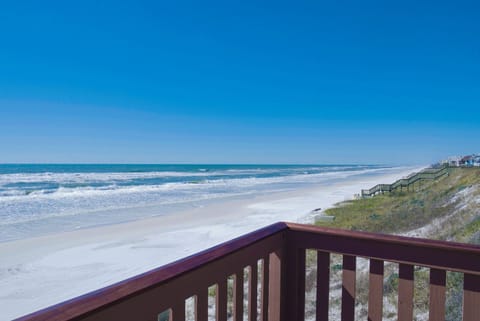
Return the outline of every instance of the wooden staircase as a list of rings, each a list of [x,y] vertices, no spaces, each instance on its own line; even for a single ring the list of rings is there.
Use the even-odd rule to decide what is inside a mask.
[[[428,168],[412,175],[406,178],[403,178],[398,180],[392,184],[379,184],[369,189],[361,191],[361,197],[368,197],[373,196],[377,194],[382,194],[386,192],[392,192],[399,189],[407,188],[407,190],[414,184],[422,180],[434,180],[449,174],[449,166],[444,166],[438,169]]]

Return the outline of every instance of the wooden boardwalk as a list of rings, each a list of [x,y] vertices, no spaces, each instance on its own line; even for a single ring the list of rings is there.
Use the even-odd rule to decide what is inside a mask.
[[[399,189],[403,190],[405,187],[408,191],[414,184],[423,180],[435,180],[449,174],[449,166],[443,166],[442,168],[436,169],[429,168],[422,171],[414,174],[406,178],[403,178],[398,180],[392,184],[379,184],[369,189],[361,191],[361,197],[368,197],[373,196],[377,194],[382,194],[386,192],[391,192],[395,191]]]

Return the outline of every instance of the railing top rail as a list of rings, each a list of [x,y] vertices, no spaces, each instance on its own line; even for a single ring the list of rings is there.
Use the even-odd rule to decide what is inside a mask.
[[[153,287],[161,285],[186,273],[191,272],[207,264],[212,263],[255,243],[259,242],[268,237],[288,229],[286,223],[279,222],[268,226],[210,248],[187,257],[127,279],[117,283],[72,299],[38,311],[20,318],[15,321],[51,320],[50,316],[58,317],[60,314],[64,317],[59,319],[73,319],[95,310],[136,295]]]
[[[285,223],[289,230],[322,234],[329,234],[338,237],[345,237],[358,239],[373,240],[379,242],[405,245],[412,246],[417,246],[464,252],[480,255],[480,246],[472,244],[437,240],[413,237],[409,237],[396,235],[359,231],[355,231],[343,229],[323,227],[314,225],[310,225],[293,223]]]
[[[410,237],[364,232],[336,229],[287,223],[290,232],[294,232],[288,242],[294,242],[296,247],[316,249],[323,251],[369,258],[373,258],[387,261],[428,267],[473,274],[480,275],[480,246],[476,245]]]

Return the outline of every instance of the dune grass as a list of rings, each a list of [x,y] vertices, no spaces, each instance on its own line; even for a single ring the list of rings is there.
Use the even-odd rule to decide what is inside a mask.
[[[467,189],[475,185],[480,186],[480,168],[451,168],[448,175],[434,181],[425,181],[415,186],[408,191],[400,191],[363,199],[358,199],[339,203],[333,208],[325,210],[325,214],[335,218],[331,221],[317,221],[315,225],[354,230],[394,234],[398,234],[419,228],[428,224],[435,220],[455,213],[459,213],[435,234],[427,236],[436,239],[445,239],[480,244],[480,187],[474,191],[474,200],[465,206],[465,200],[461,201],[458,196]],[[446,320],[457,320],[461,315],[461,311],[463,276],[461,273],[448,272],[447,280],[448,288],[446,310]],[[414,302],[416,319],[422,320],[428,311],[428,282],[429,274],[428,269],[421,267],[416,267],[415,274],[415,281]],[[398,284],[398,275],[395,265],[387,265],[384,284],[384,294],[392,306],[396,306],[396,296]],[[363,318],[368,294],[365,287],[358,287],[357,301],[363,308]],[[384,315],[387,319],[396,317],[394,312],[385,310]],[[341,268],[341,262],[332,261],[332,269]]]
[[[333,221],[317,221],[316,225],[354,230],[388,233],[399,233],[417,228],[427,224],[436,218],[442,217],[452,212],[455,208],[454,196],[460,191],[475,184],[480,184],[480,169],[474,168],[454,168],[450,170],[449,175],[433,182],[427,181],[415,186],[411,191],[405,191],[389,193],[368,198],[360,199],[339,203],[336,207],[326,210],[325,214],[335,217]],[[480,225],[480,221],[470,226],[464,233],[470,234],[476,231]]]

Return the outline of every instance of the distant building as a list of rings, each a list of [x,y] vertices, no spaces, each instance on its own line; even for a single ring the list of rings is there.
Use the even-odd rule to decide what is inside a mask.
[[[441,162],[444,164],[446,164],[453,167],[457,167],[460,166],[460,162],[462,159],[462,157],[460,156],[452,156],[447,159]]]
[[[470,167],[474,165],[474,156],[472,155],[467,155],[469,156],[464,156],[460,161],[460,166]]]
[[[480,167],[480,154],[471,154],[473,155],[457,156],[452,156],[445,160],[441,161],[442,166],[443,165],[447,165],[451,167]]]
[[[480,167],[480,155],[476,154],[478,155],[474,155],[473,158],[473,166]]]

